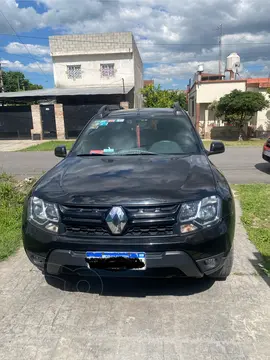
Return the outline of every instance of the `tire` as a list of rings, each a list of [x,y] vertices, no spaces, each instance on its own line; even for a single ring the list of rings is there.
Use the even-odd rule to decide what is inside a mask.
[[[207,274],[208,278],[219,280],[226,280],[226,278],[230,275],[232,268],[233,264],[234,252],[233,247],[232,247],[225,261],[223,266],[218,270],[208,275]]]

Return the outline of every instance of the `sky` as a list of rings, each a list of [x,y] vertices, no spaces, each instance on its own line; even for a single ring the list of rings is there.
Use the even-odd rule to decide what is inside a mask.
[[[270,77],[270,23],[269,19],[270,5],[270,0],[193,0],[187,1],[165,0],[20,0],[0,0],[0,59],[4,70],[22,71],[31,82],[42,85],[46,88],[54,87],[51,58],[49,49],[48,36],[55,35],[106,32],[131,31],[134,35],[144,64],[144,79],[154,79],[156,84],[161,84],[163,88],[176,89],[185,89],[189,79],[193,77],[199,64],[203,63],[205,72],[218,72],[220,24],[222,24],[222,58],[224,67],[226,58],[231,52],[237,52],[241,58],[241,66],[239,78],[256,77]]]

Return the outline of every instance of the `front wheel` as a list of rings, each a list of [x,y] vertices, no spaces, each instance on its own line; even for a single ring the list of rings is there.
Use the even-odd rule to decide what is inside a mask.
[[[226,280],[226,278],[230,275],[232,268],[233,264],[234,252],[233,247],[232,247],[225,261],[223,266],[218,270],[208,275],[207,274],[208,278],[210,278],[218,280]]]

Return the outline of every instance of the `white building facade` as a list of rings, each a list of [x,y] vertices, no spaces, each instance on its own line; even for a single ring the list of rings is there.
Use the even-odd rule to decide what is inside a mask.
[[[191,118],[198,131],[206,138],[210,137],[211,130],[213,125],[223,126],[222,122],[215,118],[215,113],[208,108],[214,101],[218,101],[221,97],[229,93],[234,90],[261,92],[269,101],[269,97],[267,90],[270,84],[259,81],[265,79],[244,79],[242,80],[227,80],[195,82],[188,93],[188,111]],[[255,130],[262,133],[270,130],[270,108],[257,113],[250,123],[253,125]]]
[[[85,87],[98,88],[123,87],[123,96],[128,88],[133,88],[133,103],[134,107],[142,107],[142,97],[140,91],[143,87],[143,64],[136,44],[133,36],[131,32],[124,32],[122,33],[111,33],[79,35],[54,36],[50,37],[50,49],[53,62],[54,81],[57,88],[79,88]]]

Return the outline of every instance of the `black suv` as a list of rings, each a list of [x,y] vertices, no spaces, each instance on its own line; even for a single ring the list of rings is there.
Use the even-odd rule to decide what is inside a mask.
[[[162,109],[153,108],[125,110],[117,110],[111,106],[103,106],[84,128],[68,155],[65,146],[55,148],[55,155],[64,159],[42,177],[34,186],[25,203],[23,219],[23,239],[26,252],[31,262],[47,274],[61,274],[67,269],[90,268],[106,276],[114,275],[123,276],[171,276],[175,275],[200,278],[205,275],[219,279],[225,279],[230,273],[233,260],[233,243],[235,223],[235,213],[233,195],[225,178],[209,160],[208,155],[224,152],[224,145],[219,142],[212,142],[209,152],[205,149],[187,113],[176,104],[174,108]]]

